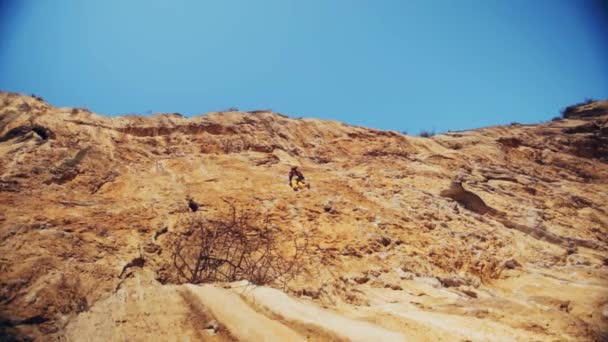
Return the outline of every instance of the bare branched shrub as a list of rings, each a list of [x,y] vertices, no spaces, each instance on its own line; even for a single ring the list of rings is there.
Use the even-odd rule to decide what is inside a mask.
[[[217,219],[207,219],[201,216],[193,216],[184,223],[188,228],[174,243],[172,261],[177,273],[178,282],[183,283],[231,282],[241,280],[248,280],[254,284],[260,285],[273,283],[284,285],[304,269],[306,256],[310,253],[309,240],[306,236],[300,236],[274,228],[269,216],[256,211],[237,210],[235,204],[229,203],[229,211],[223,214]]]

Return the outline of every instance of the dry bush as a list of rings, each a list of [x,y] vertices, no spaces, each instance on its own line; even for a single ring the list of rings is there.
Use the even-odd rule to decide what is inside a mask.
[[[188,229],[174,241],[172,261],[177,273],[178,282],[185,283],[231,282],[241,280],[247,280],[256,285],[272,284],[285,286],[290,280],[303,271],[307,257],[310,253],[309,240],[306,236],[300,236],[279,230],[273,225],[269,216],[258,211],[237,210],[235,204],[229,203],[229,211],[220,215],[218,219],[207,219],[201,216],[193,216],[185,222]]]
[[[40,102],[44,102],[44,99],[42,97],[38,96],[35,94],[31,94],[31,97]]]
[[[579,108],[579,107],[590,104],[594,102],[596,102],[596,100],[591,98],[586,98],[583,102],[577,103],[573,105],[567,106],[566,108],[562,109],[561,114],[562,118],[568,118],[574,114],[576,113]]]
[[[435,131],[433,130],[421,130],[419,134],[420,137],[427,137],[427,138],[431,137],[435,135]]]
[[[270,109],[260,109],[258,110],[252,110],[248,111],[249,114],[253,114],[268,113],[272,113],[272,110]]]
[[[231,107],[218,111],[219,113],[234,112],[239,112],[239,108],[235,107]]]

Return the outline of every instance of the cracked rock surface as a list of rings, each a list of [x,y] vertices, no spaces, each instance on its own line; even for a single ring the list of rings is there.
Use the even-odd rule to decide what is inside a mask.
[[[569,118],[535,125],[498,126],[421,138],[316,119],[294,119],[267,111],[211,113],[186,119],[177,113],[107,118],[82,109],[58,108],[31,97],[0,91],[0,340],[112,341],[116,340],[269,341],[323,340],[382,341],[422,340],[435,341],[588,341],[608,339],[608,102],[597,102],[571,111]],[[229,283],[183,284],[176,279],[172,259],[173,241],[189,233],[183,223],[194,217],[211,217],[226,209],[226,201],[267,214],[276,230],[308,234],[317,253],[303,273],[285,285],[254,286],[251,278]],[[312,188],[295,192],[286,184],[290,165],[298,165]]]

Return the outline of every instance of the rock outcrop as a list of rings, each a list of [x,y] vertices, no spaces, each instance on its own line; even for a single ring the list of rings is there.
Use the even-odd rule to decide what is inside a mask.
[[[428,139],[315,119],[293,119],[269,111],[212,113],[187,119],[177,114],[107,118],[82,109],[53,107],[38,98],[0,92],[0,335],[3,340],[297,340],[540,340],[600,340],[608,338],[606,307],[608,300],[608,102],[599,102],[572,109],[569,118],[536,125],[514,125],[440,134]],[[262,214],[266,227],[286,237],[305,236],[310,246],[308,258],[295,277],[281,283],[256,284],[255,278],[225,283],[183,284],[176,269],[175,242],[192,235],[192,220],[214,220],[229,212],[228,202],[240,211]],[[286,183],[290,165],[298,165],[312,188],[294,193]],[[278,246],[288,254],[288,246]]]

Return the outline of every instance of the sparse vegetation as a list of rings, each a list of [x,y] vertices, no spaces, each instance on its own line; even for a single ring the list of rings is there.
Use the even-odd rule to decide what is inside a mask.
[[[421,130],[419,134],[420,137],[424,137],[428,138],[433,136],[435,135],[435,131],[433,130]]]
[[[262,109],[258,110],[252,110],[247,112],[251,114],[255,114],[271,112],[273,111],[270,109]]]
[[[561,111],[561,116],[562,118],[566,118],[570,117],[573,113],[575,113],[578,107],[590,104],[594,102],[596,102],[596,100],[591,98],[586,98],[583,102],[577,103],[573,105],[568,106]]]
[[[30,105],[28,103],[24,102],[23,102],[18,106],[18,110],[22,112],[28,112],[32,109]]]
[[[187,229],[174,243],[172,261],[177,273],[178,283],[189,283],[228,282],[247,279],[254,284],[260,285],[273,283],[284,285],[303,270],[305,257],[309,254],[308,237],[293,235],[274,227],[269,216],[257,211],[238,210],[234,203],[229,203],[229,211],[220,215],[218,219],[207,219],[201,216],[193,216],[185,222]]]
[[[85,112],[91,113],[91,111],[87,108],[83,107],[80,107],[76,108],[72,108],[72,109],[71,113],[74,114],[78,114],[80,111]]]
[[[35,99],[40,102],[44,102],[44,99],[41,97],[34,94],[31,94],[31,97]]]

